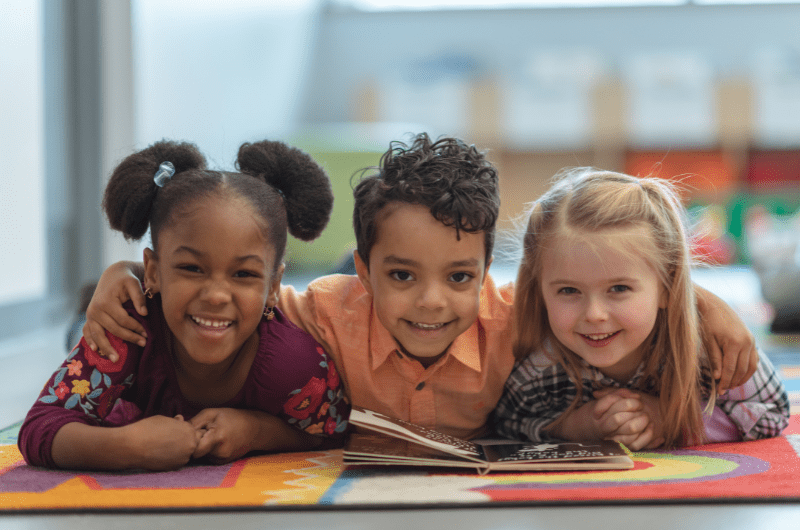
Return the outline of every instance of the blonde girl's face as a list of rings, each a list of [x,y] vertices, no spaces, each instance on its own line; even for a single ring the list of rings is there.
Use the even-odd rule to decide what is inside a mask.
[[[643,227],[607,230],[599,234],[587,234],[583,237],[556,237],[542,253],[542,290],[550,326],[556,338],[566,347],[606,375],[620,382],[626,382],[632,377],[644,356],[643,344],[653,330],[659,307],[666,307],[666,295],[655,271],[636,253],[621,250],[621,245],[626,242],[626,248],[649,248],[648,234]]]
[[[266,304],[275,305],[281,274],[271,275],[276,250],[264,237],[263,222],[244,199],[213,196],[199,200],[159,234],[158,257],[148,248],[145,252],[145,283],[156,292],[160,292],[165,319],[174,336],[175,353],[182,368],[209,371],[226,369],[230,361],[249,339],[248,346],[258,344],[256,331]]]

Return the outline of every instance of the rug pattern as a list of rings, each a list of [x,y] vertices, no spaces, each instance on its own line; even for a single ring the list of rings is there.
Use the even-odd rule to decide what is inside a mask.
[[[192,465],[173,472],[84,473],[27,467],[15,445],[19,424],[0,430],[0,512],[157,509],[203,509],[247,507],[337,507],[403,505],[445,505],[479,503],[541,504],[548,503],[577,503],[684,502],[690,500],[705,502],[800,502],[800,412],[794,406],[790,425],[781,437],[759,441],[709,445],[669,451],[634,452],[635,467],[631,470],[515,473],[494,473],[483,476],[468,471],[448,472],[415,469],[343,468],[340,450],[254,456],[223,466]],[[790,389],[793,404],[798,404],[800,375],[798,367],[781,367]]]

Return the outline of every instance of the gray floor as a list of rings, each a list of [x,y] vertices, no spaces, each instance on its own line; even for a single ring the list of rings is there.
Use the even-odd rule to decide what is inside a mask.
[[[390,529],[428,528],[468,530],[473,529],[610,529],[644,528],[655,530],[679,528],[771,530],[800,528],[800,504],[783,503],[779,504],[735,504],[705,505],[695,504],[582,507],[459,508],[416,510],[326,510],[161,514],[0,515],[0,530],[69,529],[93,530],[178,528],[196,530],[218,528],[252,529],[265,528],[323,529],[327,530],[373,528]],[[66,325],[45,332],[0,344],[0,426],[6,426],[21,419],[53,370],[64,358]],[[730,270],[723,275],[701,271],[695,275],[696,282],[716,293],[738,310],[747,312],[746,319],[758,323],[769,317],[751,300],[759,296],[757,279],[747,270]],[[513,279],[513,271],[497,268],[494,273],[498,281]],[[295,281],[300,289],[305,279]]]
[[[176,529],[196,530],[226,528],[246,530],[264,528],[285,529],[318,529],[322,530],[365,529],[399,530],[435,528],[443,530],[500,529],[575,530],[580,529],[607,530],[640,529],[654,530],[683,529],[766,530],[797,529],[800,518],[800,505],[730,505],[708,506],[687,505],[681,506],[565,507],[458,509],[370,511],[300,511],[192,514],[0,516],[0,527],[4,530],[28,530],[51,529],[55,530]]]

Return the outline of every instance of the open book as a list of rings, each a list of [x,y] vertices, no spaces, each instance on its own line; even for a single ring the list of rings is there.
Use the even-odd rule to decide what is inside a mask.
[[[507,442],[479,444],[457,438],[407,422],[353,406],[350,417],[350,424],[371,431],[376,434],[352,433],[345,447],[343,462],[347,465],[386,465],[459,467],[476,468],[483,474],[492,471],[553,471],[633,468],[633,463],[626,449],[619,443],[610,441],[543,443],[529,442],[525,443]]]

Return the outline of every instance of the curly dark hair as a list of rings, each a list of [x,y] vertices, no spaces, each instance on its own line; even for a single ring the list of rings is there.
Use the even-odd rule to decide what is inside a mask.
[[[158,252],[158,238],[162,229],[169,225],[198,200],[214,195],[232,194],[246,199],[263,220],[266,228],[265,235],[275,248],[276,260],[273,268],[277,269],[283,258],[288,233],[307,242],[317,237],[328,223],[333,203],[333,195],[329,179],[323,169],[307,154],[282,142],[266,141],[244,144],[240,147],[236,164],[239,172],[225,172],[206,169],[205,159],[194,144],[163,140],[124,159],[113,172],[105,190],[103,205],[111,227],[122,232],[127,240],[139,240],[150,228],[153,250]],[[152,179],[163,161],[170,161],[175,167],[175,175],[160,189]]]
[[[414,137],[410,146],[400,142],[393,142],[382,157],[378,167],[368,168],[361,173],[362,178],[354,188],[354,205],[353,222],[359,256],[368,268],[370,252],[377,238],[377,217],[386,205],[393,202],[421,205],[427,207],[435,218],[447,226],[454,227],[459,238],[462,230],[469,233],[485,233],[486,263],[491,257],[500,202],[497,170],[474,145],[468,145],[458,138],[441,138],[433,142],[425,132]],[[371,169],[376,171],[364,177]]]

